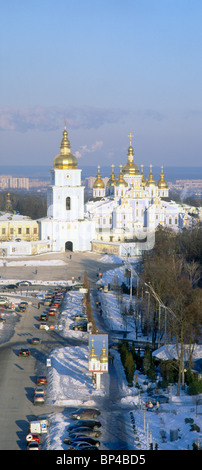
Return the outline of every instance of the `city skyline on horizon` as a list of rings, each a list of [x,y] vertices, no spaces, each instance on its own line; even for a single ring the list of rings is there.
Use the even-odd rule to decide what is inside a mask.
[[[126,162],[131,133],[131,142],[134,149],[134,160],[137,165],[168,166],[201,167],[201,127],[202,111],[201,104],[202,34],[201,30],[202,4],[197,0],[190,5],[190,1],[158,0],[133,0],[104,2],[63,0],[30,1],[20,0],[16,4],[11,0],[1,6],[1,73],[0,84],[3,91],[0,112],[0,166],[6,161],[7,165],[42,165],[51,167],[54,158],[59,152],[65,119],[72,152],[78,159],[78,166],[118,166]]]

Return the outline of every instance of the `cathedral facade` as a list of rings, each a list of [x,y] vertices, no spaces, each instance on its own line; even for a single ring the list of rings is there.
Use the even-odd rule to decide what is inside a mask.
[[[189,225],[190,219],[185,209],[169,199],[169,190],[162,167],[158,182],[155,181],[152,171],[152,165],[150,165],[150,172],[146,180],[142,165],[140,170],[134,161],[134,152],[131,142],[131,134],[126,164],[120,167],[119,175],[115,176],[114,165],[106,187],[103,181],[99,165],[96,179],[93,188],[93,196],[84,205],[84,187],[81,183],[81,171],[78,167],[77,159],[71,152],[70,144],[67,131],[65,126],[60,147],[60,152],[54,159],[51,171],[51,178],[47,193],[47,217],[39,220],[39,239],[47,244],[47,251],[80,251],[93,250],[104,253],[112,253],[120,255],[136,255],[153,247],[155,231],[159,225],[177,230]]]

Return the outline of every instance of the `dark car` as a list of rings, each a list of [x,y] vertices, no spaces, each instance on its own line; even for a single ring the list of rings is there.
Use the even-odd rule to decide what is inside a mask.
[[[31,354],[30,353],[29,349],[25,348],[21,348],[20,353],[19,351],[19,356],[22,357],[27,357]]]
[[[83,419],[76,422],[73,424],[68,426],[68,430],[72,430],[82,426],[87,427],[93,429],[99,429],[101,426],[101,422],[99,421]]]
[[[100,445],[100,441],[91,437],[87,437],[86,435],[82,435],[81,437],[81,435],[77,437],[73,440],[72,441],[69,439],[70,442],[67,442],[73,446],[78,444],[80,442],[85,442],[85,443],[99,447]]]
[[[76,446],[69,446],[69,449],[67,450],[79,450],[96,451],[99,449],[95,446],[91,445],[87,443],[80,443]]]
[[[48,315],[46,314],[41,314],[40,317],[40,321],[47,321],[48,319]]]
[[[83,419],[89,419],[96,418],[100,415],[100,411],[98,409],[92,408],[81,408],[77,410],[76,411],[71,413],[70,416],[71,419],[76,419],[78,420]]]
[[[31,343],[35,345],[40,343],[40,339],[37,337],[33,337],[31,341]]]
[[[14,289],[12,290],[17,289],[18,286],[16,285],[18,284],[10,284],[3,286],[7,289],[12,289],[10,290]]]
[[[168,396],[166,396],[162,394],[158,395],[154,395],[150,398],[152,398],[152,403],[154,399],[155,401],[155,405],[158,400],[159,404],[164,403],[169,403],[169,399]]]
[[[101,433],[102,432],[98,430],[94,430],[88,427],[82,426],[77,428],[75,428],[70,431],[69,432],[70,437],[71,439],[75,439],[77,437],[83,435],[90,437],[100,437]]]
[[[70,329],[77,331],[87,331],[87,321],[80,321],[78,322],[74,322],[70,324]]]

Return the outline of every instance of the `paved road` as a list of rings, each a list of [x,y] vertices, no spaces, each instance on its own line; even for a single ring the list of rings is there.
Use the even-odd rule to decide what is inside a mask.
[[[26,448],[26,444],[24,439],[28,429],[28,422],[36,416],[46,412],[46,406],[43,406],[43,410],[33,404],[33,394],[36,383],[37,372],[44,374],[46,367],[46,358],[51,347],[66,344],[66,341],[54,334],[36,328],[38,317],[40,312],[35,306],[29,306],[26,312],[21,315],[20,321],[16,323],[15,332],[10,341],[0,345],[0,362],[1,366],[0,383],[0,450],[17,450]],[[18,354],[21,347],[29,347],[31,353],[30,357],[24,358],[20,358]],[[38,346],[30,345],[32,336],[39,336],[42,343]],[[50,406],[47,411],[51,411]]]

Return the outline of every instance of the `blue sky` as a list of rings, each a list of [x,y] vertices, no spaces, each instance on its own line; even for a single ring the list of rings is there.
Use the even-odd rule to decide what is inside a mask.
[[[52,165],[53,158],[59,151],[65,118],[72,151],[78,157],[79,165],[120,165],[126,162],[130,131],[134,136],[132,140],[137,164],[201,166],[202,131],[202,0],[18,0],[2,0],[0,6],[0,164]]]

